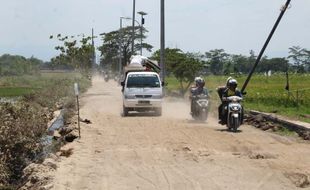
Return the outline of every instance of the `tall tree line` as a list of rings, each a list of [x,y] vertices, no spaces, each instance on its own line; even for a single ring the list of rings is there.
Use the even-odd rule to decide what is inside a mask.
[[[37,74],[40,69],[41,65],[45,64],[44,63],[43,61],[34,57],[28,58],[22,57],[24,56],[14,55],[5,54],[1,56],[0,57],[0,76],[9,76],[16,75],[33,74]]]

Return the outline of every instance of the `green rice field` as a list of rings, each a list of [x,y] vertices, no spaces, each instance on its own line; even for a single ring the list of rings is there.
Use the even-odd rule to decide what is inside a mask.
[[[277,114],[286,116],[293,119],[297,119],[308,122],[310,123],[310,74],[289,74],[289,83],[290,91],[285,90],[286,82],[286,75],[282,73],[283,74],[275,74],[269,77],[262,75],[253,75],[246,89],[247,94],[244,97],[244,105],[247,110],[255,110],[259,111],[277,113]],[[211,91],[212,101],[219,103],[219,99],[216,90],[217,86],[224,85],[228,76],[205,76],[206,86]],[[168,85],[167,87],[168,91],[180,89],[177,80],[173,77],[168,77],[167,80]],[[238,82],[238,87],[240,90],[247,77],[246,75],[240,75],[236,76],[232,75],[232,77],[236,78]]]

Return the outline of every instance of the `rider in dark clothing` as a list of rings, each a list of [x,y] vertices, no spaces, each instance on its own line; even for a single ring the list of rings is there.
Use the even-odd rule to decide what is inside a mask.
[[[221,92],[219,91],[220,87],[218,90],[219,95],[221,95],[220,98],[222,102],[218,109],[219,119],[221,124],[226,124],[227,112],[228,111],[224,109],[227,104],[226,100],[224,99],[230,96],[237,96],[242,97],[241,91],[237,90],[237,82],[235,79],[231,78],[227,81],[226,88],[224,89],[220,89],[222,90]],[[243,119],[243,112],[242,114],[241,113]]]
[[[208,91],[205,87],[204,89],[205,83],[204,79],[200,77],[196,77],[195,80],[195,87],[191,89],[191,93],[190,97],[191,101],[191,113],[193,113],[194,112],[195,98],[197,95],[203,94],[208,96]]]

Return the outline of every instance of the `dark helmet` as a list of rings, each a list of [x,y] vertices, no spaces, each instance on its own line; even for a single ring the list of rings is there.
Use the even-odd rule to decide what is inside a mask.
[[[238,84],[236,79],[231,78],[228,82],[228,86],[227,87],[232,90],[235,90],[237,88],[237,84]]]

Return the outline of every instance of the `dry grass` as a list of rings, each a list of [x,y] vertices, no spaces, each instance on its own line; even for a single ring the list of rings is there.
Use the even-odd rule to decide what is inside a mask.
[[[14,182],[20,178],[22,169],[32,160],[34,160],[42,149],[41,138],[46,130],[46,124],[48,120],[47,116],[48,114],[42,108],[38,107],[34,107],[27,103],[21,103],[11,104],[7,103],[0,106],[0,124],[1,128],[0,133],[0,158],[1,162],[6,166],[1,168],[3,173],[0,177],[4,177],[0,181],[3,181],[3,183],[10,183]]]
[[[89,85],[90,87],[90,81],[80,75],[69,75],[66,73],[62,74],[40,77],[35,80],[36,77],[26,77],[23,81],[23,78],[18,79],[14,78],[17,85],[23,85],[22,83],[28,82],[30,87],[36,84],[41,87],[31,94],[26,94],[20,101],[13,103],[0,103],[0,190],[2,186],[16,184],[21,177],[23,169],[30,163],[40,158],[43,149],[42,138],[46,134],[47,124],[51,118],[54,110],[59,109],[59,105],[68,110],[74,110],[74,103],[75,97],[73,93],[73,86],[74,82],[79,82],[82,92],[86,90]],[[66,115],[70,117],[72,113]]]

